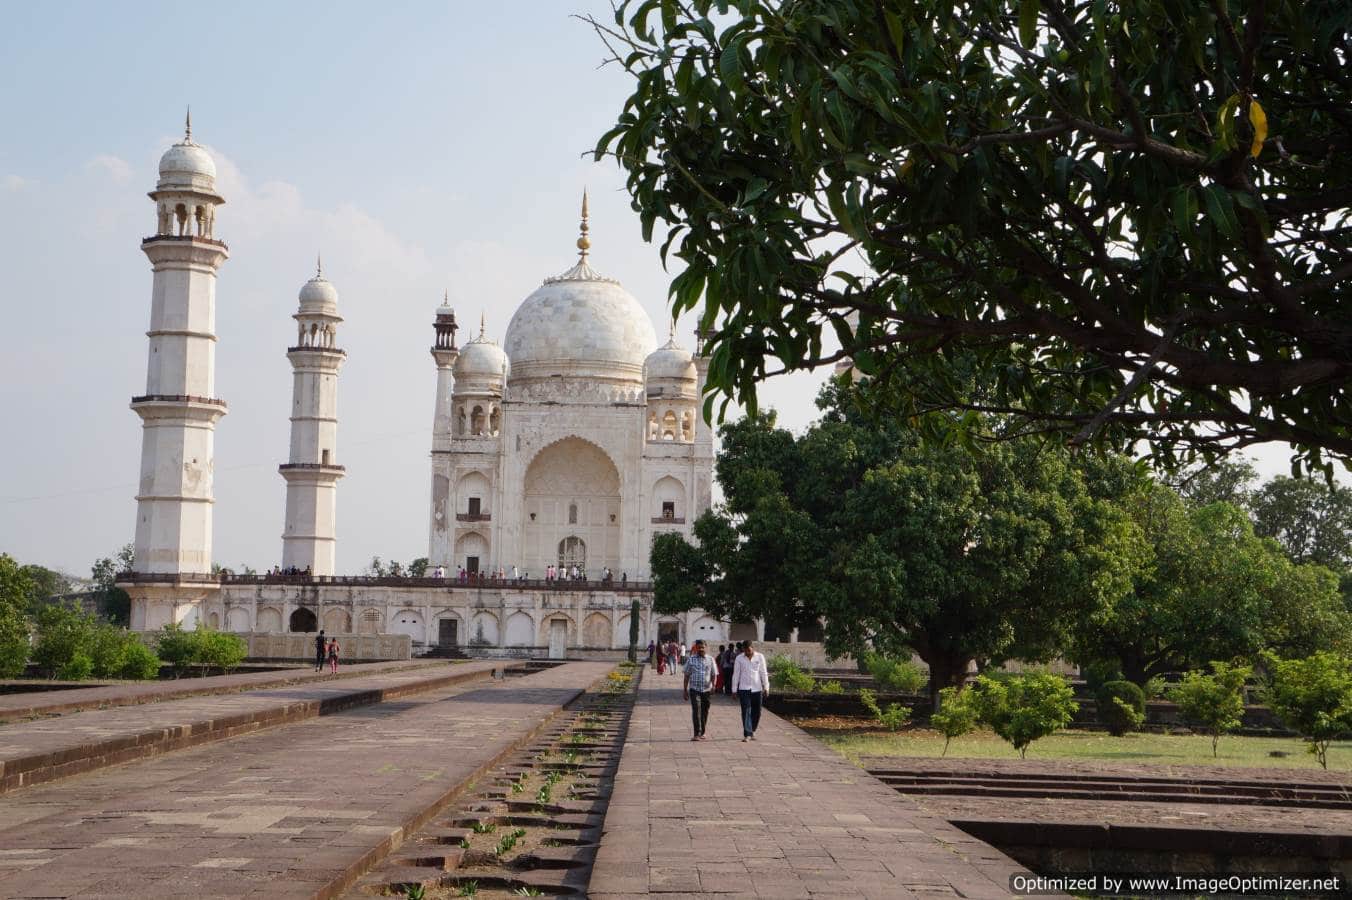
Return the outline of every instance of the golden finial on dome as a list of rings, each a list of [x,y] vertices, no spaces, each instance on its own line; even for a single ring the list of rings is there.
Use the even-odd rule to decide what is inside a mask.
[[[185,130],[184,143],[192,143],[190,104],[187,108],[185,118]]]
[[[581,212],[580,235],[575,245],[579,248],[580,263],[586,263],[591,243],[588,236],[589,230],[588,195],[586,188],[584,189]]]
[[[319,252],[317,252],[316,271],[316,278],[322,278],[322,254]]]
[[[481,313],[480,332],[479,337],[481,340],[485,338],[485,314],[481,309]]]

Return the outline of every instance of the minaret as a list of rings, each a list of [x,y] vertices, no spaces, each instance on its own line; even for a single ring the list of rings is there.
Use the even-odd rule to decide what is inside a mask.
[[[299,291],[299,310],[293,317],[298,323],[297,341],[286,353],[294,369],[289,461],[278,468],[287,484],[282,566],[325,577],[335,573],[336,531],[336,483],[345,473],[336,456],[337,418],[337,377],[347,353],[336,346],[336,326],[343,321],[337,310],[338,292],[322,273],[322,261],[317,260],[316,273]]]
[[[432,483],[429,531],[429,565],[450,565],[450,541],[453,534],[453,511],[450,507],[450,456],[453,427],[452,404],[454,382],[453,367],[460,353],[456,345],[457,322],[446,291],[442,304],[436,311],[434,323],[434,343],[430,350],[437,368],[437,387],[434,411],[432,461]]]
[[[696,344],[694,359],[696,370],[695,445],[694,450],[697,472],[702,473],[696,478],[695,518],[712,507],[712,486],[708,473],[713,472],[714,462],[713,432],[704,415],[705,392],[711,360],[707,354],[707,344],[711,333],[697,329],[695,334]]]
[[[216,271],[229,255],[225,243],[214,238],[214,210],[225,202],[215,189],[215,164],[203,148],[192,141],[190,118],[186,121],[184,138],[161,157],[157,187],[148,195],[157,205],[156,233],[142,241],[142,249],[152,262],[153,278],[147,377],[144,394],[133,398],[131,407],[144,421],[133,571],[140,573],[210,573],[212,564],[213,446],[215,422],[226,413],[226,404],[215,396],[214,373]]]

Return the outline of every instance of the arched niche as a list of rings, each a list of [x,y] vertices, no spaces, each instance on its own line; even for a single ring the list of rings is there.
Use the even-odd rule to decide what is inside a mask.
[[[318,621],[315,613],[310,609],[300,606],[291,613],[289,621],[289,630],[294,633],[299,632],[316,632],[318,628]]]
[[[526,613],[518,611],[509,616],[506,623],[505,640],[505,645],[511,647],[526,647],[535,645],[534,634],[534,624],[530,616]]]
[[[515,564],[531,572],[543,572],[546,566],[559,564],[560,543],[571,536],[579,539],[585,548],[587,570],[594,573],[608,567],[618,571],[622,536],[621,479],[618,469],[608,454],[594,443],[575,436],[569,436],[546,446],[530,461],[523,480],[524,512],[520,560],[501,560],[507,566]]]

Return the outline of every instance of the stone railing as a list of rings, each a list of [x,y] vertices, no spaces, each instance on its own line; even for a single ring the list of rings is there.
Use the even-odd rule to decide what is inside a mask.
[[[226,401],[214,398],[191,395],[173,395],[156,394],[133,396],[131,403],[160,402],[172,402],[179,403],[188,402],[214,406],[225,409],[227,405]]]
[[[491,513],[456,513],[456,521],[467,522],[491,521]]]
[[[115,577],[118,583],[143,584],[192,582],[197,583],[219,583],[225,585],[289,585],[302,586],[335,585],[408,588],[437,588],[451,590],[511,589],[580,592],[609,591],[635,593],[652,592],[652,581],[541,579],[521,579],[468,576],[463,580],[453,576],[443,578],[395,576],[321,576],[300,574],[154,573],[122,572]]]

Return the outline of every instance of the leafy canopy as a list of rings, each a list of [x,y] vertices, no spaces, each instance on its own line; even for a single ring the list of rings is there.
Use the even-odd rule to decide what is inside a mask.
[[[877,407],[912,418],[928,438],[992,439],[961,411],[997,411],[1024,421],[1024,430],[1068,442],[1132,450],[1140,439],[1156,461],[1171,467],[1264,441],[1288,441],[1296,447],[1293,467],[1330,470],[1330,459],[1352,460],[1352,251],[1349,242],[1352,173],[1352,84],[1346,58],[1352,10],[1341,0],[1218,0],[1209,4],[1141,0],[622,0],[611,23],[591,20],[617,62],[633,77],[633,92],[594,152],[618,160],[647,239],[664,226],[663,256],[681,262],[669,288],[676,313],[699,308],[709,338],[711,390],[755,408],[756,383],[771,374],[849,358],[869,380]]]
[[[1327,769],[1327,750],[1331,741],[1352,735],[1352,662],[1347,657],[1332,653],[1320,652],[1303,659],[1285,659],[1269,654],[1265,660],[1269,675],[1269,684],[1266,696],[1268,703],[1286,725],[1301,735],[1323,768]]]
[[[1170,689],[1169,698],[1177,705],[1185,720],[1197,724],[1212,736],[1213,757],[1217,756],[1217,747],[1220,736],[1239,727],[1242,722],[1244,711],[1244,688],[1246,680],[1252,673],[1252,667],[1212,662],[1213,674],[1207,674],[1198,670],[1186,672],[1180,683]]]

